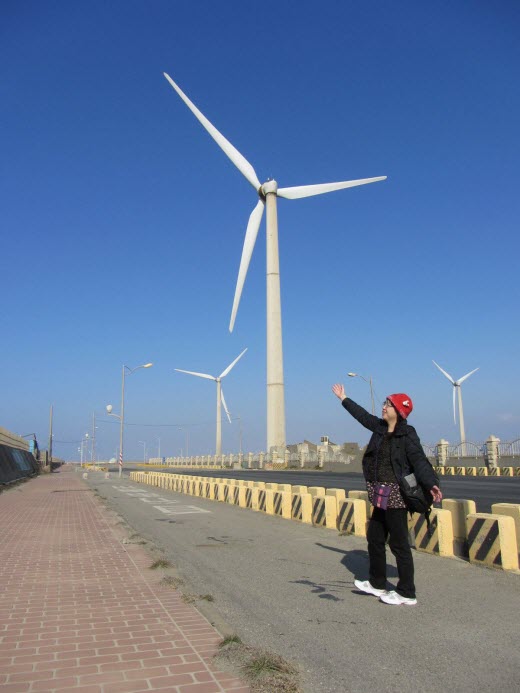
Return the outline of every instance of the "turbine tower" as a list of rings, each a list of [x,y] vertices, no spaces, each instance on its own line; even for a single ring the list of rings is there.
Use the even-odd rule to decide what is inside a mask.
[[[462,451],[462,455],[466,457],[466,446],[464,422],[461,387],[463,382],[480,368],[476,368],[459,379],[455,380],[433,360],[434,364],[453,385],[453,408],[454,422],[456,425],[456,397],[458,392],[459,423]]]
[[[261,184],[253,167],[238,151],[207,119],[190,100],[168,74],[163,74],[180,97],[210,135],[258,193],[259,199],[249,218],[245,236],[232,309],[229,330],[233,329],[244,283],[265,207],[266,207],[266,256],[267,312],[267,452],[274,448],[285,448],[286,443],[281,308],[277,213],[277,197],[296,199],[316,195],[384,180],[387,176],[323,184],[280,188],[274,179]]]
[[[221,380],[227,375],[247,350],[246,347],[240,354],[217,378],[211,375],[179,369],[174,369],[175,371],[185,373],[215,381],[217,385],[217,401],[216,424],[216,455],[219,456],[222,454],[221,417],[221,404],[223,405],[225,412],[230,423],[231,423],[231,419],[225,400],[221,384]]]

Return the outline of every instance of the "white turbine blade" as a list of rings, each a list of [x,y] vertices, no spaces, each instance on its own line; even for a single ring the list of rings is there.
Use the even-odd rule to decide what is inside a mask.
[[[175,371],[184,373],[189,374],[200,377],[213,380],[214,380],[215,382],[216,378],[210,375],[206,374],[179,369],[174,369]]]
[[[231,316],[229,330],[232,333],[243,287],[261,222],[265,203],[260,199],[249,218],[248,225],[246,231],[240,264],[236,286]]]
[[[453,390],[453,407],[454,423],[456,426],[457,421],[456,420],[456,388],[454,385]]]
[[[303,186],[284,188],[279,188],[276,194],[280,197],[288,199],[295,199],[322,194],[346,188],[354,187],[384,180],[388,177],[385,176],[372,178],[362,179],[341,182]]]
[[[228,419],[228,420],[231,425],[231,419],[230,414],[226,405],[226,403],[224,397],[223,391],[221,388],[221,401]]]
[[[455,384],[455,382],[453,378],[444,370],[434,361],[432,359],[432,361],[434,364],[445,376],[454,386]]]
[[[459,386],[463,382],[479,369],[480,368],[476,368],[458,380],[458,381]]]
[[[245,353],[247,351],[246,347],[240,354],[221,374],[219,377],[221,379],[227,375],[238,361]]]
[[[165,77],[174,89],[206,130],[233,163],[257,191],[261,188],[261,184],[252,165],[243,156],[210,122],[197,108],[172,79],[167,73],[163,73]]]

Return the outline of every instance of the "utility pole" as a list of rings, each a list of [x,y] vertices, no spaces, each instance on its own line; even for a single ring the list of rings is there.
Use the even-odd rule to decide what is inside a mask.
[[[53,405],[51,405],[50,408],[50,412],[49,435],[49,440],[48,449],[49,459],[48,461],[50,466],[52,462],[52,455],[53,423]]]
[[[91,463],[94,463],[96,459],[95,452],[96,432],[96,423],[95,412],[93,412],[92,417],[92,432],[91,453]]]

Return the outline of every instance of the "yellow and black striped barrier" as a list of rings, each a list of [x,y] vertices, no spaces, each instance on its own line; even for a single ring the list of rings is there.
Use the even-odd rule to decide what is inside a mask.
[[[291,493],[286,491],[275,491],[273,499],[273,508],[274,514],[282,517],[286,519],[291,519]]]
[[[433,508],[430,517],[430,528],[428,529],[426,520],[424,515],[414,514],[410,519],[409,524],[409,528],[415,538],[415,547],[417,550],[435,554],[442,556],[453,556],[453,528],[450,510],[438,509]]]
[[[477,476],[488,476],[488,468],[484,466],[481,466],[477,467]]]
[[[312,497],[309,493],[293,493],[291,500],[291,518],[294,520],[306,523],[312,523]]]
[[[313,500],[312,513],[312,522],[315,526],[332,528],[337,526],[337,506],[336,499],[331,496],[315,496]]]
[[[348,534],[353,534],[357,536],[366,536],[367,517],[365,500],[355,498],[343,500],[340,504],[338,515],[338,530],[343,533]]]
[[[520,504],[506,503],[495,503],[497,504],[492,504],[491,509],[492,514],[509,516],[513,518],[515,525],[515,530],[518,553],[520,554]]]
[[[490,467],[488,471],[488,476],[501,476],[501,469],[498,467]]]
[[[468,514],[467,523],[468,548],[470,562],[490,567],[508,570],[518,570],[518,552],[515,534],[515,523],[512,517],[487,513]]]

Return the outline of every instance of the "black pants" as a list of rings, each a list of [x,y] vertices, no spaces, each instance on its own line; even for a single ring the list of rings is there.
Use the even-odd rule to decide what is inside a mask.
[[[369,582],[375,589],[386,589],[386,560],[385,543],[389,535],[389,546],[396,559],[399,579],[396,590],[400,595],[409,598],[415,598],[414,571],[413,559],[408,538],[407,510],[403,508],[383,510],[374,507],[367,533],[369,560]]]

